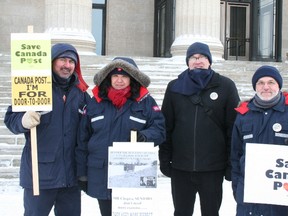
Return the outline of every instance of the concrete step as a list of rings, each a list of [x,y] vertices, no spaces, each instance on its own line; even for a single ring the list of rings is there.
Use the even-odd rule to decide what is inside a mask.
[[[11,95],[9,95],[8,91],[5,95],[5,97],[1,97],[0,95],[0,99],[1,103],[0,107],[4,107],[2,106],[6,107],[6,106],[11,104]]]
[[[4,125],[0,125],[0,134],[4,134],[10,136],[14,136],[14,134],[13,133],[9,131],[5,125],[4,123]]]
[[[8,106],[8,104],[0,104],[0,118],[1,120],[4,119],[5,114]]]
[[[0,179],[7,179],[11,180],[12,179],[19,178],[19,172],[20,168],[18,167],[0,167]]]
[[[13,148],[14,145],[20,145],[20,146],[25,144],[25,139],[24,134],[14,135],[16,134],[8,135],[9,134],[4,133],[6,134],[1,134],[0,137],[0,142],[1,146],[3,144],[7,144],[11,146],[5,146],[8,148]],[[7,133],[10,131],[7,129],[6,133],[7,131]]]
[[[8,167],[6,168],[13,167],[20,167],[21,154],[19,155],[12,155],[11,153],[15,154],[16,153],[18,152],[11,152],[10,154],[4,155],[0,155],[0,167]]]
[[[21,155],[24,145],[25,144],[17,144],[19,145],[14,144],[0,143],[0,156],[7,157],[7,156],[11,156],[11,154],[16,153],[16,156]]]

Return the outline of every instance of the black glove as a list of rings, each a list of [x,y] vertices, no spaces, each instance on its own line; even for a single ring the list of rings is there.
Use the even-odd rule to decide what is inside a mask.
[[[171,177],[171,173],[172,167],[170,162],[168,163],[164,163],[160,161],[160,170],[165,176],[170,177]]]
[[[87,193],[87,189],[88,183],[89,182],[85,181],[78,180],[78,185],[79,189],[85,192],[86,193]]]
[[[224,177],[225,175],[225,180],[230,181],[231,181],[231,167],[227,167],[225,171]]]
[[[137,142],[146,142],[147,139],[144,135],[137,131]]]

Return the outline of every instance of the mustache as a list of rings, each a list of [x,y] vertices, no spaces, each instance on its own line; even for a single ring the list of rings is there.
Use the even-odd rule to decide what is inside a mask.
[[[72,70],[70,68],[63,66],[59,69],[64,70],[71,72],[70,71]]]

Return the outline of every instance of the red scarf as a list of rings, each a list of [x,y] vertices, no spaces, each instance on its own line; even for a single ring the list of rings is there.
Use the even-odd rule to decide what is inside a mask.
[[[111,86],[108,90],[108,97],[111,101],[113,105],[117,107],[118,109],[122,107],[126,102],[127,100],[131,95],[131,88],[132,87],[128,86],[127,87],[123,89],[117,90],[112,87]]]

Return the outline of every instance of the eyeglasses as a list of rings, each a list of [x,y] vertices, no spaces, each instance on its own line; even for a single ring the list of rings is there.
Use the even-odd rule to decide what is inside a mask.
[[[272,87],[276,85],[277,83],[274,81],[262,82],[264,81],[260,81],[256,83],[257,86],[262,87],[264,87],[267,83],[268,87]]]
[[[206,60],[208,58],[205,56],[201,55],[197,57],[193,56],[192,56],[188,59],[193,62],[196,62],[197,60],[202,61]]]

